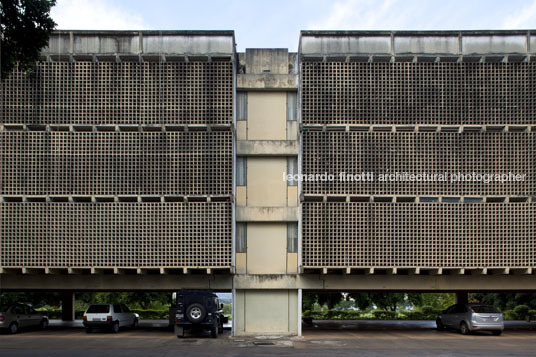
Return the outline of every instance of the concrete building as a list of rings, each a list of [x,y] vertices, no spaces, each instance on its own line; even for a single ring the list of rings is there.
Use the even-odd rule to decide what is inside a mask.
[[[234,292],[233,334],[301,334],[301,298],[304,291],[536,291],[536,75],[536,33],[529,31],[409,32],[302,32],[298,54],[282,49],[251,49],[236,54],[233,31],[159,31],[123,32],[56,31],[33,73],[16,72],[2,84],[0,123],[0,290],[60,290],[71,303],[74,291],[123,290],[176,290],[182,288],[205,288]],[[64,318],[73,317],[67,303]],[[299,180],[301,173],[318,179]]]

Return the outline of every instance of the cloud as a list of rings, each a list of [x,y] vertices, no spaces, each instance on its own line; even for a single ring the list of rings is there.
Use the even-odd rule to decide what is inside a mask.
[[[504,22],[502,27],[505,29],[527,29],[536,27],[536,0],[529,5],[512,15],[507,16]]]
[[[325,30],[339,30],[343,29],[350,30],[366,30],[391,29],[404,27],[407,23],[407,17],[405,11],[400,11],[400,9],[407,8],[409,4],[402,6],[397,6],[400,0],[384,0],[380,1],[370,0],[346,0],[335,2],[331,8],[331,11],[319,21],[308,25],[308,29]]]
[[[103,0],[59,0],[56,6],[51,9],[51,16],[58,25],[57,29],[90,30],[132,30],[147,29],[148,27],[144,22],[143,17],[135,13],[131,13],[127,10]]]

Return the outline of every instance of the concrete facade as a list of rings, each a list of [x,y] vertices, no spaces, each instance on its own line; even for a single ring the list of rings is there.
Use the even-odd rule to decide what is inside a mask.
[[[261,285],[247,283],[253,279],[272,280],[276,282],[282,277],[295,275],[298,271],[297,251],[289,251],[289,225],[295,224],[297,233],[298,211],[297,186],[291,186],[283,179],[288,170],[289,160],[297,161],[298,151],[296,126],[286,117],[289,111],[288,92],[297,93],[296,80],[297,74],[294,70],[295,56],[284,49],[247,49],[245,53],[239,55],[240,72],[237,76],[237,96],[245,101],[245,105],[237,105],[237,112],[237,124],[237,162],[245,168],[237,170],[239,176],[244,171],[245,185],[237,186],[236,221],[238,225],[245,225],[246,237],[236,239],[245,239],[246,250],[237,254],[237,268],[233,283],[235,302],[233,331],[235,335],[254,334],[298,334],[299,309],[298,302],[299,292],[297,286],[285,287],[276,283],[271,290],[259,290]]]
[[[296,335],[301,333],[301,298],[303,291],[396,291],[457,292],[461,302],[468,291],[536,291],[536,120],[535,38],[533,31],[405,32],[302,32],[298,54],[282,49],[247,49],[245,53],[235,53],[233,32],[222,31],[58,32],[52,36],[33,77],[16,72],[2,84],[0,123],[0,290],[59,290],[70,303],[73,291],[128,290],[173,291],[182,288],[202,288],[234,292],[233,331],[234,335]],[[527,179],[503,183],[445,182],[292,182],[285,179],[285,173],[330,174],[387,171],[426,173],[473,171],[524,174]],[[69,304],[65,304],[65,319],[70,319]]]

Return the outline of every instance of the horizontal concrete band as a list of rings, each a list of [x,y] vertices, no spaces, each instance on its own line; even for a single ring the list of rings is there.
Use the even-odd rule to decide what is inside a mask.
[[[91,124],[39,124],[10,123],[6,124],[0,124],[0,131],[9,132],[83,132],[124,132],[128,133],[133,132],[191,132],[232,131],[231,124],[185,124],[181,123],[177,124]]]
[[[262,74],[237,74],[237,90],[269,90],[271,89],[276,90],[297,90],[297,75],[291,74],[277,74],[266,73]]]
[[[171,291],[178,290],[182,288],[191,289],[200,289],[231,290],[232,286],[232,278],[230,274],[222,275],[107,275],[96,274],[92,275],[37,275],[29,274],[25,275],[15,274],[0,274],[1,285],[3,290],[61,290],[68,289],[82,291],[112,290],[117,291],[126,290],[130,291],[135,290]]]
[[[45,202],[60,203],[64,202],[83,203],[160,203],[191,202],[189,203],[200,202],[231,202],[233,198],[231,194],[213,195],[130,195],[113,194],[93,195],[65,195],[55,194],[39,195],[28,194],[30,195],[0,195],[0,203],[32,203]]]
[[[477,133],[481,132],[500,133],[513,132],[511,133],[536,132],[536,125],[515,125],[505,124],[481,125],[477,124],[463,125],[423,124],[407,125],[394,124],[364,125],[324,124],[306,124],[302,126],[302,132],[371,132],[384,133],[389,132],[406,133],[410,132],[431,133],[448,133],[452,134],[463,133]]]
[[[300,38],[300,54],[305,55],[332,54],[389,54],[393,55],[410,54],[434,54],[457,55],[490,54],[525,54],[536,53],[536,34],[530,31],[396,31],[302,31]]]
[[[298,141],[294,140],[237,140],[236,154],[240,156],[297,156],[299,151],[298,145]]]
[[[488,195],[454,196],[450,194],[446,195],[411,195],[407,194],[393,195],[387,194],[375,195],[341,194],[312,194],[304,193],[302,202],[361,202],[384,203],[474,203],[525,203],[536,202],[536,196],[518,195]]]
[[[367,63],[495,63],[527,63],[534,62],[534,57],[528,54],[514,54],[506,55],[502,54],[484,55],[479,55],[475,54],[469,55],[444,55],[424,54],[414,55],[410,54],[394,55],[381,55],[376,54],[372,55],[365,54],[359,55],[346,55],[342,53],[328,53],[321,54],[302,56],[303,62],[343,62],[350,63],[354,62]]]
[[[239,222],[294,222],[298,221],[298,207],[248,207],[236,206],[236,221]]]
[[[55,31],[50,37],[48,46],[42,50],[42,55],[79,54],[184,54],[190,55],[229,54],[234,54],[234,31],[228,31]]]
[[[536,275],[486,275],[482,276],[464,275],[429,275],[425,276],[375,275],[321,275],[313,274],[292,276],[288,275],[234,275],[197,275],[27,275],[1,274],[2,290],[69,290],[85,291],[112,290],[116,291],[129,290],[175,291],[182,288],[197,289],[211,289],[222,291],[229,291],[233,288],[247,290],[280,289],[289,289],[348,291],[454,291],[458,290],[481,291],[531,291],[536,290]]]

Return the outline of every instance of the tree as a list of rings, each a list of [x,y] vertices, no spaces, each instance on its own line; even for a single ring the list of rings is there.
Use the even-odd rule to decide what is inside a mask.
[[[371,304],[371,302],[370,297],[368,293],[350,293],[348,296],[354,300],[356,306],[361,310],[366,310]]]
[[[371,293],[370,296],[373,303],[379,308],[385,310],[396,311],[399,306],[404,303],[405,299],[405,293]]]
[[[39,57],[40,50],[48,44],[49,37],[56,25],[50,16],[51,7],[55,5],[56,0],[0,0],[1,61],[1,79],[7,78],[18,62],[19,70],[26,71],[32,68]]]
[[[29,303],[35,307],[50,306],[57,306],[61,298],[59,293],[51,292],[4,292],[0,294],[0,305],[10,305],[16,303]]]
[[[322,306],[327,305],[328,309],[333,309],[337,303],[339,303],[343,298],[343,297],[342,293],[336,292],[323,292],[318,294],[317,301],[320,306]]]
[[[161,306],[168,305],[171,297],[171,293],[153,292],[132,292],[127,294],[126,295],[126,303],[133,306],[139,305],[138,306],[143,309],[148,309],[152,306],[156,305]]]
[[[316,302],[317,298],[317,294],[304,292],[302,299],[303,309],[304,310],[313,310],[315,302]]]

